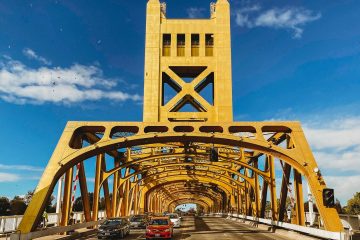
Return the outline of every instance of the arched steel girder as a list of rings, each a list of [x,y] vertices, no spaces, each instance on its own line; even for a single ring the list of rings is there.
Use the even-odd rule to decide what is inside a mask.
[[[217,179],[211,176],[206,176],[202,175],[196,176],[196,179],[193,178],[186,174],[187,173],[182,174],[178,174],[178,169],[173,171],[177,174],[169,176],[163,177],[162,177],[160,181],[166,181],[159,184],[158,182],[150,182],[147,184],[143,185],[140,189],[144,195],[145,196],[149,194],[149,192],[153,191],[159,188],[164,184],[170,184],[174,182],[185,181],[198,181],[202,183],[208,183],[206,184],[214,183],[228,196],[232,195],[232,191],[238,191],[238,188],[243,188],[243,186],[241,185],[237,185],[235,186],[227,182],[220,179]],[[145,207],[146,202],[142,202],[141,205]]]
[[[192,154],[179,153],[175,154],[165,154],[161,155],[161,154],[149,157],[146,157],[141,159],[131,160],[119,166],[105,172],[103,175],[104,180],[115,173],[116,172],[120,171],[125,168],[130,167],[135,164],[139,164],[144,162],[157,160],[160,158],[172,158],[190,156],[188,157],[201,156],[207,156],[209,155],[204,153]],[[250,165],[245,162],[240,161],[230,158],[219,155],[219,157],[221,156],[221,159],[225,160],[218,163],[218,164],[225,163],[230,163],[234,164],[239,165],[242,167],[249,169],[258,174],[268,181],[271,174],[267,171],[263,171]],[[210,164],[212,165],[216,165],[215,162],[214,164]],[[203,164],[205,163],[200,163]]]
[[[244,182],[238,181],[226,175],[220,175],[216,172],[211,171],[207,170],[200,170],[192,171],[190,174],[187,170],[181,169],[171,169],[161,173],[156,173],[144,176],[143,178],[138,180],[139,182],[141,181],[145,182],[149,181],[160,180],[164,179],[166,177],[180,176],[184,175],[193,177],[190,179],[195,180],[192,178],[197,177],[201,177],[211,179],[213,180],[216,179],[220,180],[232,188],[235,188],[235,185],[241,188],[244,188]]]
[[[190,176],[203,177],[201,178],[207,179],[213,182],[217,181],[218,185],[226,186],[235,190],[239,188],[244,188],[243,183],[235,180],[226,175],[217,177],[204,175],[200,175],[199,173],[202,172],[206,174],[210,173],[209,172],[205,170],[198,170],[190,175],[188,173],[180,174],[178,169],[174,170],[170,170],[165,173],[161,173],[164,174],[168,174],[172,172],[176,173],[175,175],[163,176],[158,176],[161,174],[154,174],[147,176],[146,176],[142,179],[138,180],[138,182],[143,181],[147,181],[151,179],[152,181],[159,180],[153,178],[154,176],[161,177],[160,181],[161,180],[164,180],[168,178],[177,178],[177,179],[181,176],[187,176],[189,180],[193,180],[195,179],[188,177]],[[227,182],[219,179],[224,178],[230,181],[232,182]],[[122,181],[121,185],[125,183],[125,181]]]
[[[206,197],[210,199],[214,202],[216,201],[220,201],[223,200],[215,197],[211,194],[209,194],[203,191],[197,191],[196,193],[190,192],[188,192],[184,190],[180,191],[176,191],[171,193],[174,198],[175,198],[179,195],[189,195],[201,197]]]
[[[153,191],[155,191],[160,188],[165,188],[169,186],[173,187],[174,186],[179,186],[176,184],[182,184],[188,181],[189,180],[180,180],[179,178],[175,178],[178,180],[172,181],[167,181],[163,183],[158,184],[154,184],[154,186],[153,187],[148,189],[147,193],[149,194]],[[231,193],[227,188],[223,188],[223,186],[216,184],[216,186],[220,189],[226,194],[230,195]],[[209,179],[206,183],[208,184],[211,183],[215,183]],[[202,180],[200,183],[204,183]]]
[[[188,197],[184,197],[186,198],[180,198],[176,200],[170,202],[165,205],[168,205],[168,210],[170,206],[175,203],[175,204],[179,205],[187,203],[188,204],[193,203],[201,205],[205,208],[208,209],[210,209],[212,205],[205,201],[201,199],[192,198],[192,199]]]
[[[57,181],[66,171],[77,164],[89,158],[103,153],[121,148],[125,148],[133,146],[151,144],[158,144],[172,142],[196,142],[211,143],[232,146],[254,150],[267,154],[284,161],[290,165],[307,178],[308,182],[316,200],[320,214],[325,216],[324,221],[325,228],[333,231],[342,230],[336,210],[326,208],[321,204],[322,198],[320,191],[326,187],[322,177],[317,176],[313,171],[317,166],[305,139],[302,132],[301,127],[294,124],[292,135],[299,141],[295,141],[295,148],[289,149],[285,149],[268,142],[263,138],[250,139],[227,134],[217,133],[202,133],[198,132],[186,133],[174,133],[176,132],[139,134],[130,137],[114,139],[109,138],[111,130],[107,128],[103,138],[95,144],[79,149],[74,149],[64,144],[64,141],[69,142],[74,130],[68,127],[60,140],[63,144],[56,149],[50,160],[49,164],[45,170],[33,197],[32,205],[31,202],[23,218],[27,220],[21,222],[19,229],[24,232],[29,232],[36,227],[36,223],[45,207],[45,203],[50,196]],[[336,219],[335,225],[331,219]]]
[[[262,152],[262,153],[269,154],[283,160],[299,171],[300,173],[305,174],[303,166],[297,160],[296,152],[298,151],[294,149],[285,149],[266,141],[261,141],[258,139],[251,139],[218,133],[211,134],[207,133],[189,133],[185,134],[179,133],[161,133],[153,134],[149,133],[144,135],[135,135],[127,138],[111,139],[102,139],[95,144],[79,149],[67,149],[65,156],[58,164],[64,166],[61,169],[63,173],[69,168],[86,159],[115,149],[124,148],[135,146],[141,146],[156,143],[158,144],[170,142],[198,142],[220,144],[226,146],[232,146],[241,147]]]
[[[207,196],[202,196],[193,194],[185,193],[180,193],[182,194],[178,194],[174,200],[165,200],[165,205],[169,206],[172,202],[176,202],[176,200],[183,199],[188,199],[188,201],[190,201],[194,199],[202,200],[208,204],[209,206],[213,206],[215,205],[215,201],[209,197]]]
[[[197,204],[201,206],[205,209],[205,212],[209,212],[211,207],[205,202],[201,200],[197,200],[193,199],[191,200],[184,198],[186,199],[180,199],[176,201],[169,203],[168,207],[168,211],[171,211],[171,207],[172,205],[174,209],[178,206],[185,204]]]
[[[231,190],[233,190],[237,191],[238,188],[243,188],[243,186],[238,183],[235,186],[227,182],[217,178],[215,178],[211,176],[201,175],[197,175],[196,177],[199,182],[211,184],[209,183],[214,183],[229,196],[230,194],[231,196]],[[185,174],[178,174],[167,176],[161,178],[161,181],[167,181],[163,183],[160,184],[171,184],[172,182],[183,181],[194,181],[194,178],[190,177],[188,174],[184,173]],[[145,195],[150,191],[156,190],[160,185],[158,182],[151,182],[140,186],[140,191]],[[174,170],[175,173],[178,173],[178,170]],[[136,186],[133,186],[129,189],[132,189]],[[146,178],[145,178],[141,180],[146,180]],[[204,172],[207,173],[209,172]],[[150,186],[153,185],[155,186]]]
[[[241,178],[248,182],[254,189],[255,185],[255,179],[244,175],[236,171],[227,168],[214,165],[210,164],[187,163],[177,163],[175,164],[165,164],[153,166],[153,167],[140,170],[128,175],[121,179],[121,184],[120,182],[119,187],[126,181],[138,175],[148,171],[160,168],[163,168],[177,166],[181,167],[184,166],[191,166],[195,167],[196,166],[204,166],[209,167],[209,170],[195,169],[190,171],[196,172],[199,171],[209,171],[211,167],[212,168],[218,169],[227,172],[237,175],[240,178],[236,180],[227,176],[223,176],[221,177],[226,177],[230,180],[234,182],[242,182],[239,180]],[[173,171],[174,170],[164,170],[164,171],[160,173],[165,173]],[[150,174],[154,176],[161,174],[159,173],[154,173],[156,174]],[[176,171],[182,170],[187,171],[184,169],[177,169]],[[109,175],[107,178],[103,178],[103,182],[109,177]]]
[[[203,190],[199,190],[193,191],[186,189],[182,189],[176,190],[172,192],[164,192],[168,189],[158,189],[158,190],[151,193],[156,194],[162,194],[167,195],[165,194],[170,194],[173,196],[175,195],[173,194],[184,193],[189,194],[202,196],[206,196],[215,201],[217,200],[221,200],[222,197],[221,193],[220,195],[217,194],[215,195],[211,193],[207,192]],[[166,196],[169,197],[171,196]]]
[[[220,207],[216,205],[214,201],[206,197],[193,195],[182,194],[184,195],[179,195],[177,199],[188,199],[190,202],[194,200],[201,200],[203,202],[208,203],[206,204],[210,207]],[[176,202],[176,200],[174,201],[164,201],[165,209],[168,209],[172,204],[172,203]]]
[[[244,187],[240,183],[236,183],[236,187],[228,182],[221,180],[220,178],[218,179],[211,176],[200,175],[196,175],[196,177],[199,182],[211,184],[209,183],[215,183],[221,190],[225,192],[228,196],[232,194],[230,190],[233,190],[237,191],[239,187],[243,188]],[[190,177],[187,173],[181,174],[179,174],[178,175],[178,170],[173,170],[177,174],[168,176],[162,177],[160,181],[164,181],[166,182],[160,184],[171,184],[172,182],[183,181],[194,181],[194,178]],[[151,182],[140,186],[140,191],[142,191],[144,195],[149,194],[149,191],[153,191],[157,189],[161,186],[158,182]],[[131,189],[132,189],[136,186],[132,186]],[[141,180],[148,180],[145,178]],[[204,172],[207,173],[209,172]],[[143,202],[142,205],[144,204]]]
[[[186,187],[186,186],[177,184],[179,185],[167,185],[159,189],[161,190],[158,191],[166,191],[172,193],[178,191],[187,191],[191,193],[196,192],[204,192],[216,197],[222,197],[222,194],[226,193],[224,192],[216,191],[211,188],[211,187],[193,186]]]

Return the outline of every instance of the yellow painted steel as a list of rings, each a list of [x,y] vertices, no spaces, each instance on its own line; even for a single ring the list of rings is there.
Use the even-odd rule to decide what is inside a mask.
[[[186,203],[195,203],[208,212],[234,212],[260,217],[265,217],[265,206],[269,189],[273,221],[285,221],[286,201],[290,181],[294,181],[296,208],[296,224],[304,225],[304,214],[302,186],[302,179],[308,182],[326,230],[338,232],[343,230],[336,210],[323,205],[321,192],[326,186],[305,137],[299,122],[233,122],[232,102],[230,21],[230,7],[227,0],[219,0],[210,6],[211,15],[210,19],[166,19],[166,5],[156,0],[149,0],[147,6],[144,97],[144,122],[68,122],[53,154],[36,189],[32,200],[18,228],[21,233],[27,233],[35,230],[47,202],[58,180],[63,174],[67,173],[63,208],[62,225],[66,225],[70,208],[72,169],[81,162],[80,177],[81,192],[85,211],[86,221],[98,219],[100,191],[104,191],[106,213],[108,217],[124,216],[147,212],[174,211],[176,206]],[[87,192],[84,161],[96,157],[94,193],[92,216],[90,212],[90,201]],[[275,161],[280,161],[284,165],[279,208],[277,202]],[[202,94],[202,90],[212,86],[214,95],[208,102]],[[166,103],[166,86],[174,89],[177,94]],[[214,150],[218,155],[218,159],[210,159],[210,154]],[[112,179],[113,184],[111,200],[108,184]],[[294,179],[290,179],[291,168],[294,172]],[[114,164],[107,164],[109,158]]]

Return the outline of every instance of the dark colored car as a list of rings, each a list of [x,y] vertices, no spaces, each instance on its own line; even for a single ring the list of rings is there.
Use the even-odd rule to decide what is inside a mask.
[[[133,228],[146,228],[147,222],[148,224],[148,219],[147,215],[135,215],[130,217],[130,227]]]
[[[169,217],[152,217],[150,220],[148,225],[146,229],[146,234],[145,236],[147,240],[152,239],[160,239],[158,238],[165,239],[171,239],[173,236],[173,223],[171,222]]]
[[[97,235],[98,239],[119,238],[123,238],[124,237],[130,233],[130,223],[128,219],[126,218],[113,218],[105,220],[105,222],[100,225]]]

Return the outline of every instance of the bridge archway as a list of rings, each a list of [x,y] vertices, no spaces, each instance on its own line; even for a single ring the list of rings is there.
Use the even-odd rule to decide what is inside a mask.
[[[271,183],[271,172],[269,167],[263,171],[259,170],[256,166],[249,164],[252,156],[246,158],[245,152],[251,151],[251,155],[265,155],[270,158],[277,158],[293,168],[300,174],[306,177],[314,193],[324,188],[323,179],[314,173],[313,169],[317,167],[315,161],[311,161],[312,155],[304,154],[304,148],[309,146],[303,144],[304,139],[299,125],[295,123],[286,123],[286,127],[272,126],[267,126],[268,131],[273,131],[272,137],[265,139],[261,130],[256,138],[247,138],[235,135],[230,132],[214,133],[193,132],[184,134],[170,131],[154,133],[143,133],[139,130],[138,134],[111,140],[110,133],[115,126],[98,123],[105,128],[103,137],[96,142],[84,147],[73,143],[78,137],[78,128],[70,125],[60,141],[71,145],[64,144],[57,148],[41,180],[34,198],[39,202],[44,202],[50,195],[59,177],[70,169],[88,158],[95,156],[101,157],[112,152],[119,154],[119,149],[128,149],[127,154],[123,154],[123,161],[120,166],[107,170],[100,171],[100,187],[111,176],[128,167],[135,168],[142,163],[150,163],[150,167],[119,178],[119,186],[138,175],[143,175],[138,179],[146,178],[145,172],[159,168],[172,168],[176,167],[174,171],[178,170],[185,171],[184,166],[193,166],[192,172],[202,172],[196,166],[206,167],[212,171],[224,171],[223,178],[232,183],[240,185],[246,182],[248,192],[255,188],[256,176],[262,176],[266,182]],[[159,154],[149,153],[153,156],[139,160],[132,158],[131,151],[133,147],[155,146],[160,147],[167,146],[170,143],[178,143],[177,151],[183,151],[176,156],[180,157],[173,163],[161,164],[161,157],[166,158],[168,154]],[[230,167],[218,165],[211,162],[198,163],[194,162],[184,162],[185,158],[189,156],[195,158],[199,155],[205,155],[207,149],[200,149],[198,154],[190,154],[183,152],[185,143],[199,143],[225,150],[223,154],[220,150],[220,164],[230,164]],[[225,149],[232,149],[239,157],[229,159],[221,156],[227,154]],[[43,206],[30,205],[29,209],[40,214]],[[319,205],[319,211],[328,214],[336,214],[332,209],[327,209]],[[284,148],[275,141],[280,138],[287,141],[288,147]],[[322,200],[321,194],[314,194],[316,199]],[[248,172],[245,176],[238,169],[244,169]],[[33,224],[40,216],[32,216]],[[260,126],[256,129],[264,129],[267,123],[263,123],[264,126]],[[139,129],[146,128],[143,124],[139,124]],[[285,134],[282,129],[291,129]],[[161,175],[156,171],[153,175]],[[237,179],[229,175],[237,175]]]

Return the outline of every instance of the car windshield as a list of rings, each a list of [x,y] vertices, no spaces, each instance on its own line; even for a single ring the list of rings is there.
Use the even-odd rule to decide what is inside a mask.
[[[134,216],[130,218],[130,221],[135,222],[137,222],[144,221],[145,217],[143,216]]]
[[[108,226],[112,226],[119,225],[123,222],[122,221],[121,219],[116,219],[118,220],[106,220],[102,225]]]
[[[171,214],[169,215],[170,219],[175,219],[179,218],[178,215],[174,214]]]
[[[166,219],[154,219],[150,221],[150,225],[168,225],[168,220]]]

